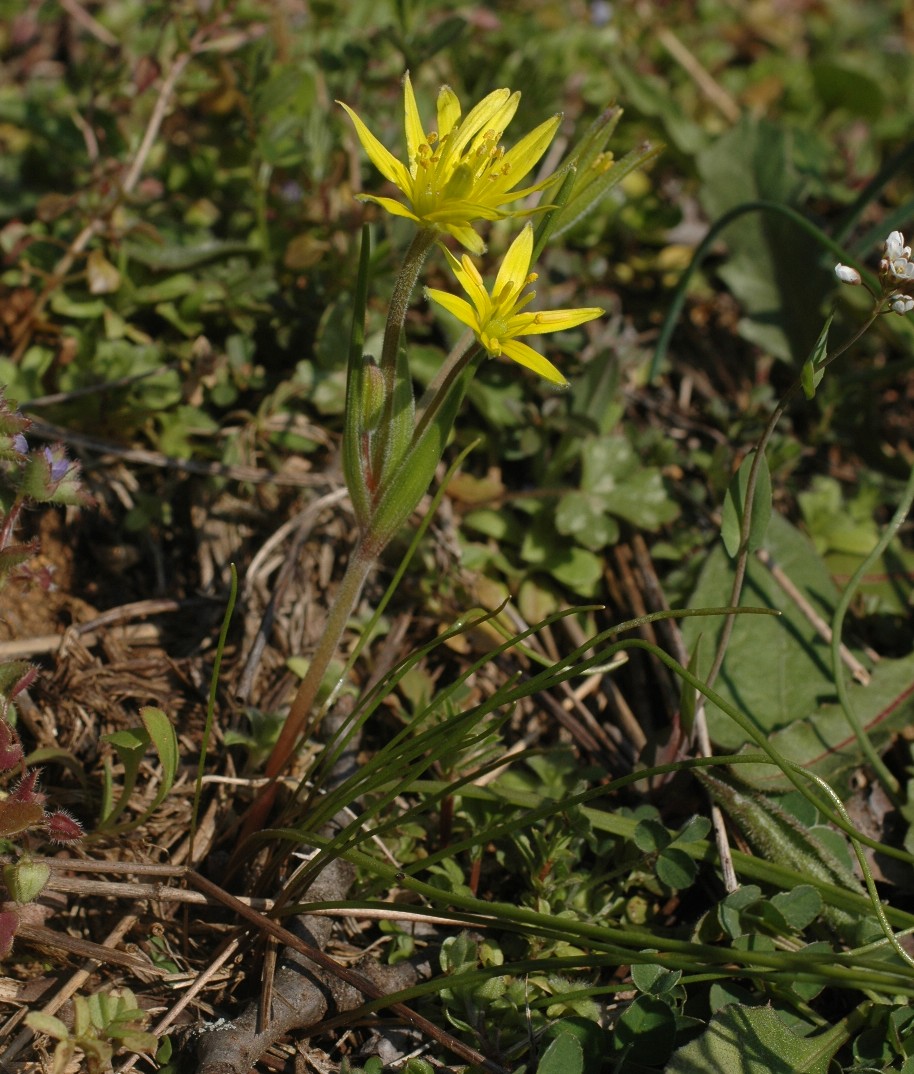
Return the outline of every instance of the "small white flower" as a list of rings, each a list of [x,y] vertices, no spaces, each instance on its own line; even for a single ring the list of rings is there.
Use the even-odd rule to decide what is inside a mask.
[[[914,264],[911,260],[911,247],[904,244],[904,235],[899,231],[893,231],[888,237],[884,245],[884,257],[880,264],[881,274],[901,280],[914,280]]]
[[[892,231],[885,242],[885,254],[888,259],[893,260],[899,258],[908,259],[911,255],[911,248],[904,245],[904,235],[899,231]]]
[[[914,310],[914,297],[901,294],[894,294],[889,297],[890,309],[900,315],[904,315]]]
[[[853,267],[838,263],[834,269],[837,279],[841,282],[852,285],[861,285],[861,274]]]

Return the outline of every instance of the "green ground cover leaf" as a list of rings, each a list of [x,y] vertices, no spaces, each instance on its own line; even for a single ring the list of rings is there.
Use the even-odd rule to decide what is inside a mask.
[[[755,1074],[826,1074],[830,1060],[842,1041],[829,1036],[823,1040],[799,1037],[786,1026],[772,1007],[749,1007],[733,1004],[716,1014],[703,1034],[676,1051],[666,1069],[666,1074]]]
[[[716,690],[748,716],[769,741],[790,759],[811,767],[828,779],[838,778],[859,762],[859,748],[837,701],[830,668],[829,646],[761,563],[750,559],[743,604],[778,609],[780,617],[738,616]],[[870,670],[870,684],[850,683],[850,696],[865,728],[878,742],[909,719],[914,699],[914,653],[897,659],[885,659]],[[776,514],[769,527],[764,548],[820,616],[829,622],[839,595],[825,564],[806,537]],[[729,595],[733,570],[723,548],[716,548],[708,558],[688,605],[695,608],[726,605]],[[724,750],[737,750],[746,743],[746,736],[726,714],[711,704],[707,709],[709,729],[713,742]],[[701,634],[711,635],[703,639],[698,675],[706,673],[721,626],[709,630],[706,620],[685,620],[682,631],[688,648],[693,651]],[[742,765],[740,775],[752,783],[772,788],[788,787],[778,770],[768,765]]]
[[[551,1043],[544,1054],[537,1068],[537,1074],[583,1074],[584,1068],[584,1056],[581,1044],[576,1037],[568,1033],[561,1033]]]
[[[802,363],[814,346],[821,326],[819,311],[824,296],[833,286],[831,275],[820,266],[820,250],[816,243],[793,223],[769,213],[752,213],[735,221],[724,234],[730,253],[719,274],[742,305],[745,314],[739,333],[777,357]],[[775,123],[744,118],[695,158],[703,180],[702,203],[714,220],[741,203],[764,199],[798,207],[803,199],[805,180],[798,163],[813,141],[801,132]]]

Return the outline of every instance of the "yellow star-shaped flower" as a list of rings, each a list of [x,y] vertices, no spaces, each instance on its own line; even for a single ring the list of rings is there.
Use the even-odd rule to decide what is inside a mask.
[[[426,294],[473,331],[480,343],[491,356],[503,355],[528,368],[554,383],[564,385],[568,382],[546,358],[515,337],[555,332],[574,327],[602,315],[605,310],[598,308],[521,312],[535,296],[535,292],[525,290],[538,276],[529,271],[533,248],[533,227],[528,223],[509,248],[499,269],[492,292],[487,291],[481,276],[466,254],[459,260],[447,251],[447,255],[456,276],[471,302],[437,289],[428,288]]]
[[[542,183],[519,190],[515,189],[541,158],[556,133],[561,120],[560,114],[538,126],[507,152],[500,143],[505,129],[516,112],[521,93],[502,88],[490,93],[462,119],[460,101],[449,87],[443,86],[437,99],[437,130],[426,132],[422,124],[408,72],[403,79],[407,160],[405,164],[391,154],[347,104],[339,102],[353,121],[358,137],[370,160],[404,195],[405,203],[392,198],[361,195],[362,199],[375,202],[390,212],[452,236],[473,253],[482,253],[486,247],[471,225],[474,221],[499,219],[521,213],[503,208],[507,203],[521,199],[546,185]]]

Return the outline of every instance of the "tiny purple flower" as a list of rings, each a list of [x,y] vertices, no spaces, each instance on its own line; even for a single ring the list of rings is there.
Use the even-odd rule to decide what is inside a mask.
[[[44,455],[50,467],[51,473],[51,481],[55,483],[62,481],[67,474],[71,464],[59,447],[60,457],[55,458],[55,451],[50,447],[45,447],[43,450]]]

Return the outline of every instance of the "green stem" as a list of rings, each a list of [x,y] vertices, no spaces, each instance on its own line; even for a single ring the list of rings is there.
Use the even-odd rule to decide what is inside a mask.
[[[384,375],[388,398],[392,397],[401,337],[412,294],[423,262],[437,239],[438,232],[430,228],[423,228],[416,233],[405,255],[391,295],[381,354],[380,367]]]
[[[265,774],[270,781],[255,800],[242,825],[242,839],[264,826],[276,795],[276,779],[294,755],[307,728],[318,692],[366,579],[386,541],[380,538],[369,519],[334,598],[325,627],[277,740],[266,763]],[[395,421],[403,421],[404,415],[395,413],[398,382],[406,381],[408,392],[409,369],[400,367],[400,343],[411,296],[424,260],[436,241],[437,231],[425,227],[415,235],[406,253],[391,296],[384,336],[380,366],[385,383],[385,408],[379,424],[377,459],[385,459]],[[411,425],[412,413],[405,416]]]
[[[286,767],[298,748],[320,687],[366,579],[380,551],[373,542],[363,538],[356,547],[335,595],[325,626],[276,743],[265,766],[265,775],[272,781],[265,785],[246,816],[242,829],[242,838],[263,827],[275,799],[277,785],[275,779]]]
[[[836,608],[832,624],[831,654],[833,675],[840,703],[861,748],[889,797],[898,808],[901,804],[899,799],[900,789],[898,781],[885,765],[862,726],[850,698],[840,659],[840,647],[845,615],[863,577],[873,564],[884,551],[906,518],[914,501],[914,468],[911,469],[899,506],[876,545],[860,564],[847,585]]]
[[[438,232],[428,227],[416,233],[405,255],[391,295],[379,366],[383,380],[384,392],[384,405],[372,441],[369,464],[375,489],[379,488],[385,478],[401,462],[403,450],[413,435],[415,406],[410,371],[404,348],[401,345],[405,321],[411,298],[422,264],[437,239]]]

